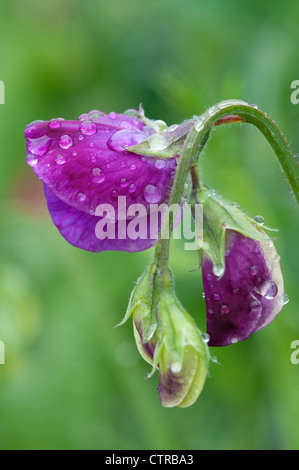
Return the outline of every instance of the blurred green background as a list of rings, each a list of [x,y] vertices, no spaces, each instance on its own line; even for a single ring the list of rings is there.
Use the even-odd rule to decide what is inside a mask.
[[[108,252],[95,255],[72,247],[58,233],[48,215],[41,185],[26,162],[24,128],[30,121],[60,116],[71,120],[92,109],[121,112],[142,102],[148,117],[165,120],[169,125],[180,122],[224,99],[239,98],[256,104],[275,121],[295,152],[299,152],[299,107],[290,103],[290,83],[299,77],[298,51],[299,35],[298,21],[299,5],[297,0],[240,2],[236,0],[150,0],[0,0],[0,78],[5,84],[5,105],[0,105],[0,337],[6,347],[6,365],[0,365],[0,449],[299,449],[299,366],[291,363],[291,342],[299,338],[298,240],[299,212],[275,157],[263,136],[251,126],[230,125],[216,130],[201,161],[204,180],[228,200],[237,201],[251,216],[262,215],[267,225],[281,229],[274,233],[290,301],[271,325],[244,342],[212,351],[222,365],[213,363],[203,393],[190,409],[162,409],[156,388],[158,376],[145,380],[150,367],[139,356],[134,343],[131,321],[120,328],[112,328],[123,318],[131,290],[151,257],[151,251],[134,254]],[[198,262],[193,252],[186,253],[178,241],[171,248],[171,262],[175,276],[178,297],[204,330],[205,315],[200,272],[187,273]]]

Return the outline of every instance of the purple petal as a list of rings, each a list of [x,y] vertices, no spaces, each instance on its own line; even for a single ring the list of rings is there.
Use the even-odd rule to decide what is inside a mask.
[[[147,231],[143,238],[137,238],[135,241],[128,237],[121,239],[117,238],[111,239],[107,238],[100,240],[96,235],[97,224],[104,218],[94,215],[88,214],[73,207],[65,203],[55,196],[49,188],[45,187],[45,193],[50,214],[54,223],[63,237],[71,244],[76,247],[93,252],[98,252],[111,250],[133,252],[143,251],[151,247],[156,243],[156,239],[151,239],[149,233],[150,228],[149,219],[149,215],[146,216],[142,223],[146,224]],[[121,221],[110,222],[112,227],[114,224],[115,234],[117,235]],[[131,220],[125,221],[125,228],[127,231]],[[84,193],[80,196],[84,199]]]
[[[226,259],[224,275],[219,279],[213,273],[213,263],[204,255],[202,268],[206,307],[207,311],[207,331],[210,336],[209,346],[223,346],[243,340],[270,323],[282,309],[284,302],[284,293],[283,282],[278,257],[272,241],[258,242],[233,231],[227,230],[226,235]]]
[[[140,203],[149,209],[149,204],[156,202],[161,203],[167,201],[173,181],[176,163],[175,159],[166,160],[163,169],[157,164],[155,159],[150,157],[143,157],[126,151],[125,147],[137,144],[145,140],[154,131],[146,126],[139,120],[130,116],[113,113],[105,115],[97,110],[86,115],[81,116],[79,121],[67,121],[59,119],[55,119],[48,122],[37,122],[27,126],[25,133],[28,154],[27,161],[41,180],[60,200],[73,207],[88,214],[95,212],[98,205],[108,203],[112,204],[116,210],[118,196],[126,196],[128,205]]]

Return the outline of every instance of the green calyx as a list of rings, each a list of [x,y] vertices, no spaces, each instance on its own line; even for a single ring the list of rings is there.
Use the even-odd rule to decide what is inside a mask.
[[[225,201],[214,192],[202,186],[197,192],[195,199],[192,202],[193,206],[196,202],[202,206],[202,232],[199,236],[198,243],[199,250],[201,250],[210,258],[213,263],[215,276],[220,276],[224,273],[225,265],[226,233],[227,230],[233,230],[255,240],[262,242],[269,239],[258,223],[249,217],[234,205]]]

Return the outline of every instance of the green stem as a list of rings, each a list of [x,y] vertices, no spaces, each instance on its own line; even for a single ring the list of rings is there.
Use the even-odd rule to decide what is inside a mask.
[[[169,201],[169,205],[180,203],[188,174],[190,169],[194,185],[195,177],[199,185],[198,174],[195,170],[198,160],[199,155],[208,140],[210,132],[214,126],[227,123],[236,122],[245,122],[255,125],[265,136],[274,151],[285,174],[299,205],[299,168],[294,156],[285,139],[273,121],[264,113],[255,107],[245,102],[238,100],[231,100],[221,102],[210,108],[195,121],[194,126],[187,136],[184,146],[182,154],[179,161],[174,182]],[[168,265],[170,238],[166,239],[160,237],[156,245],[155,254],[156,261],[159,265],[161,274],[163,279],[163,273],[168,274]],[[171,233],[173,225],[173,220],[172,213],[170,213],[169,220],[169,234]]]

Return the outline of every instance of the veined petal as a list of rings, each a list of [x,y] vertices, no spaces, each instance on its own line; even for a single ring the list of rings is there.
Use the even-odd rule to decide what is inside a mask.
[[[130,116],[111,113],[107,116],[99,112],[85,116],[89,119],[78,121],[66,121],[59,119],[43,122],[36,122],[26,127],[25,134],[27,145],[27,161],[41,180],[60,200],[73,207],[88,214],[96,209],[98,205],[108,203],[113,205],[116,209],[118,196],[126,196],[127,205],[142,203],[147,209],[151,203],[161,203],[167,201],[170,192],[176,165],[175,158],[163,161],[163,169],[155,158],[142,156],[126,151],[126,148],[143,141],[154,131],[139,120]],[[87,196],[83,200],[80,196],[82,193]]]

